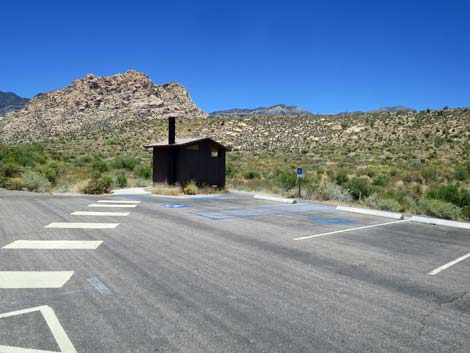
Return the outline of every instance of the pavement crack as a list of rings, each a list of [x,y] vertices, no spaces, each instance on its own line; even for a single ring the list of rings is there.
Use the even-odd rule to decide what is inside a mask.
[[[466,295],[470,294],[470,290],[466,290],[461,294],[450,299],[449,301],[441,303],[440,306],[450,304],[455,302],[459,300],[464,298]]]
[[[449,300],[436,304],[438,305],[434,309],[427,312],[420,321],[421,326],[416,336],[416,340],[420,338],[423,332],[427,326],[427,323],[430,316],[441,310],[443,306],[451,304],[456,302],[462,299],[467,295],[470,294],[470,290],[465,290],[464,292],[449,299]]]

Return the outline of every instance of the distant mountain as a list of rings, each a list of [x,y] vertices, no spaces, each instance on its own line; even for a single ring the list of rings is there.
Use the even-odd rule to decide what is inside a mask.
[[[24,108],[9,114],[1,120],[0,133],[4,141],[9,143],[37,141],[113,127],[150,120],[162,119],[171,116],[194,118],[204,118],[208,115],[195,105],[192,101],[188,91],[180,84],[172,82],[161,85],[154,84],[146,74],[130,70],[123,74],[102,77],[91,74],[76,80],[65,88],[37,95],[30,100]]]
[[[416,110],[409,107],[403,106],[384,106],[386,107],[382,107],[375,110],[370,111],[372,112],[415,112]]]
[[[30,99],[20,97],[17,95],[11,92],[1,92],[0,90],[0,117],[4,116],[6,113],[17,110],[22,109],[29,100]]]
[[[215,111],[209,114],[212,116],[226,117],[243,116],[287,116],[308,115],[313,114],[309,112],[296,106],[290,106],[283,104],[278,104],[268,107],[260,107],[252,109],[240,109],[238,108],[225,110]]]

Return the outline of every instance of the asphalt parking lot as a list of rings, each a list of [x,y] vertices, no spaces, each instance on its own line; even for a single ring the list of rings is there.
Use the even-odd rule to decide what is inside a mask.
[[[311,203],[289,205],[254,199],[247,195],[235,194],[198,198],[162,198],[151,196],[56,196],[0,190],[0,353],[89,352],[356,352],[470,352],[470,257],[470,231],[337,211],[333,206]]]

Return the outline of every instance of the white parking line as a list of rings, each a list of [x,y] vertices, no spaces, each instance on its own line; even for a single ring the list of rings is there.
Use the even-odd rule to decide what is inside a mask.
[[[54,222],[44,227],[47,228],[54,228],[75,229],[112,229],[116,228],[119,224],[120,223],[78,223],[58,222]]]
[[[120,204],[91,204],[87,206],[90,207],[100,207],[105,208],[103,207],[110,208],[134,208],[138,205]]]
[[[73,271],[0,271],[0,288],[5,289],[21,289],[44,288],[60,288],[71,278],[74,273]]]
[[[99,200],[98,203],[107,203],[114,204],[112,203],[121,204],[138,204],[142,201],[125,200]]]
[[[43,240],[17,240],[3,247],[3,249],[62,249],[73,249],[94,250],[98,248],[104,241],[65,241]]]
[[[127,216],[131,213],[127,212],[104,212],[82,211],[78,211],[71,213],[71,215],[76,216],[102,216],[111,217],[116,216],[118,217],[123,216]]]
[[[467,254],[461,257],[442,266],[437,268],[427,274],[430,275],[435,275],[458,263],[470,257],[470,253]]]
[[[410,221],[410,220],[406,219],[408,220],[402,220],[384,223],[372,225],[358,227],[335,231],[319,234],[307,236],[299,237],[300,238],[295,238],[292,240],[302,240],[329,235],[353,231],[358,230],[371,228],[383,226]]]
[[[0,319],[12,317],[35,312],[40,312],[47,324],[61,352],[73,353],[77,353],[72,343],[60,323],[52,308],[46,305],[38,307],[20,310],[6,313],[0,314]],[[56,352],[24,348],[0,345],[0,353],[59,353]]]

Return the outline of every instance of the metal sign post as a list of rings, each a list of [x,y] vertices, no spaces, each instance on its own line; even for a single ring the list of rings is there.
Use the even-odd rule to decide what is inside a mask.
[[[299,198],[301,198],[301,182],[303,174],[303,169],[301,168],[297,168],[297,176],[299,188]]]

